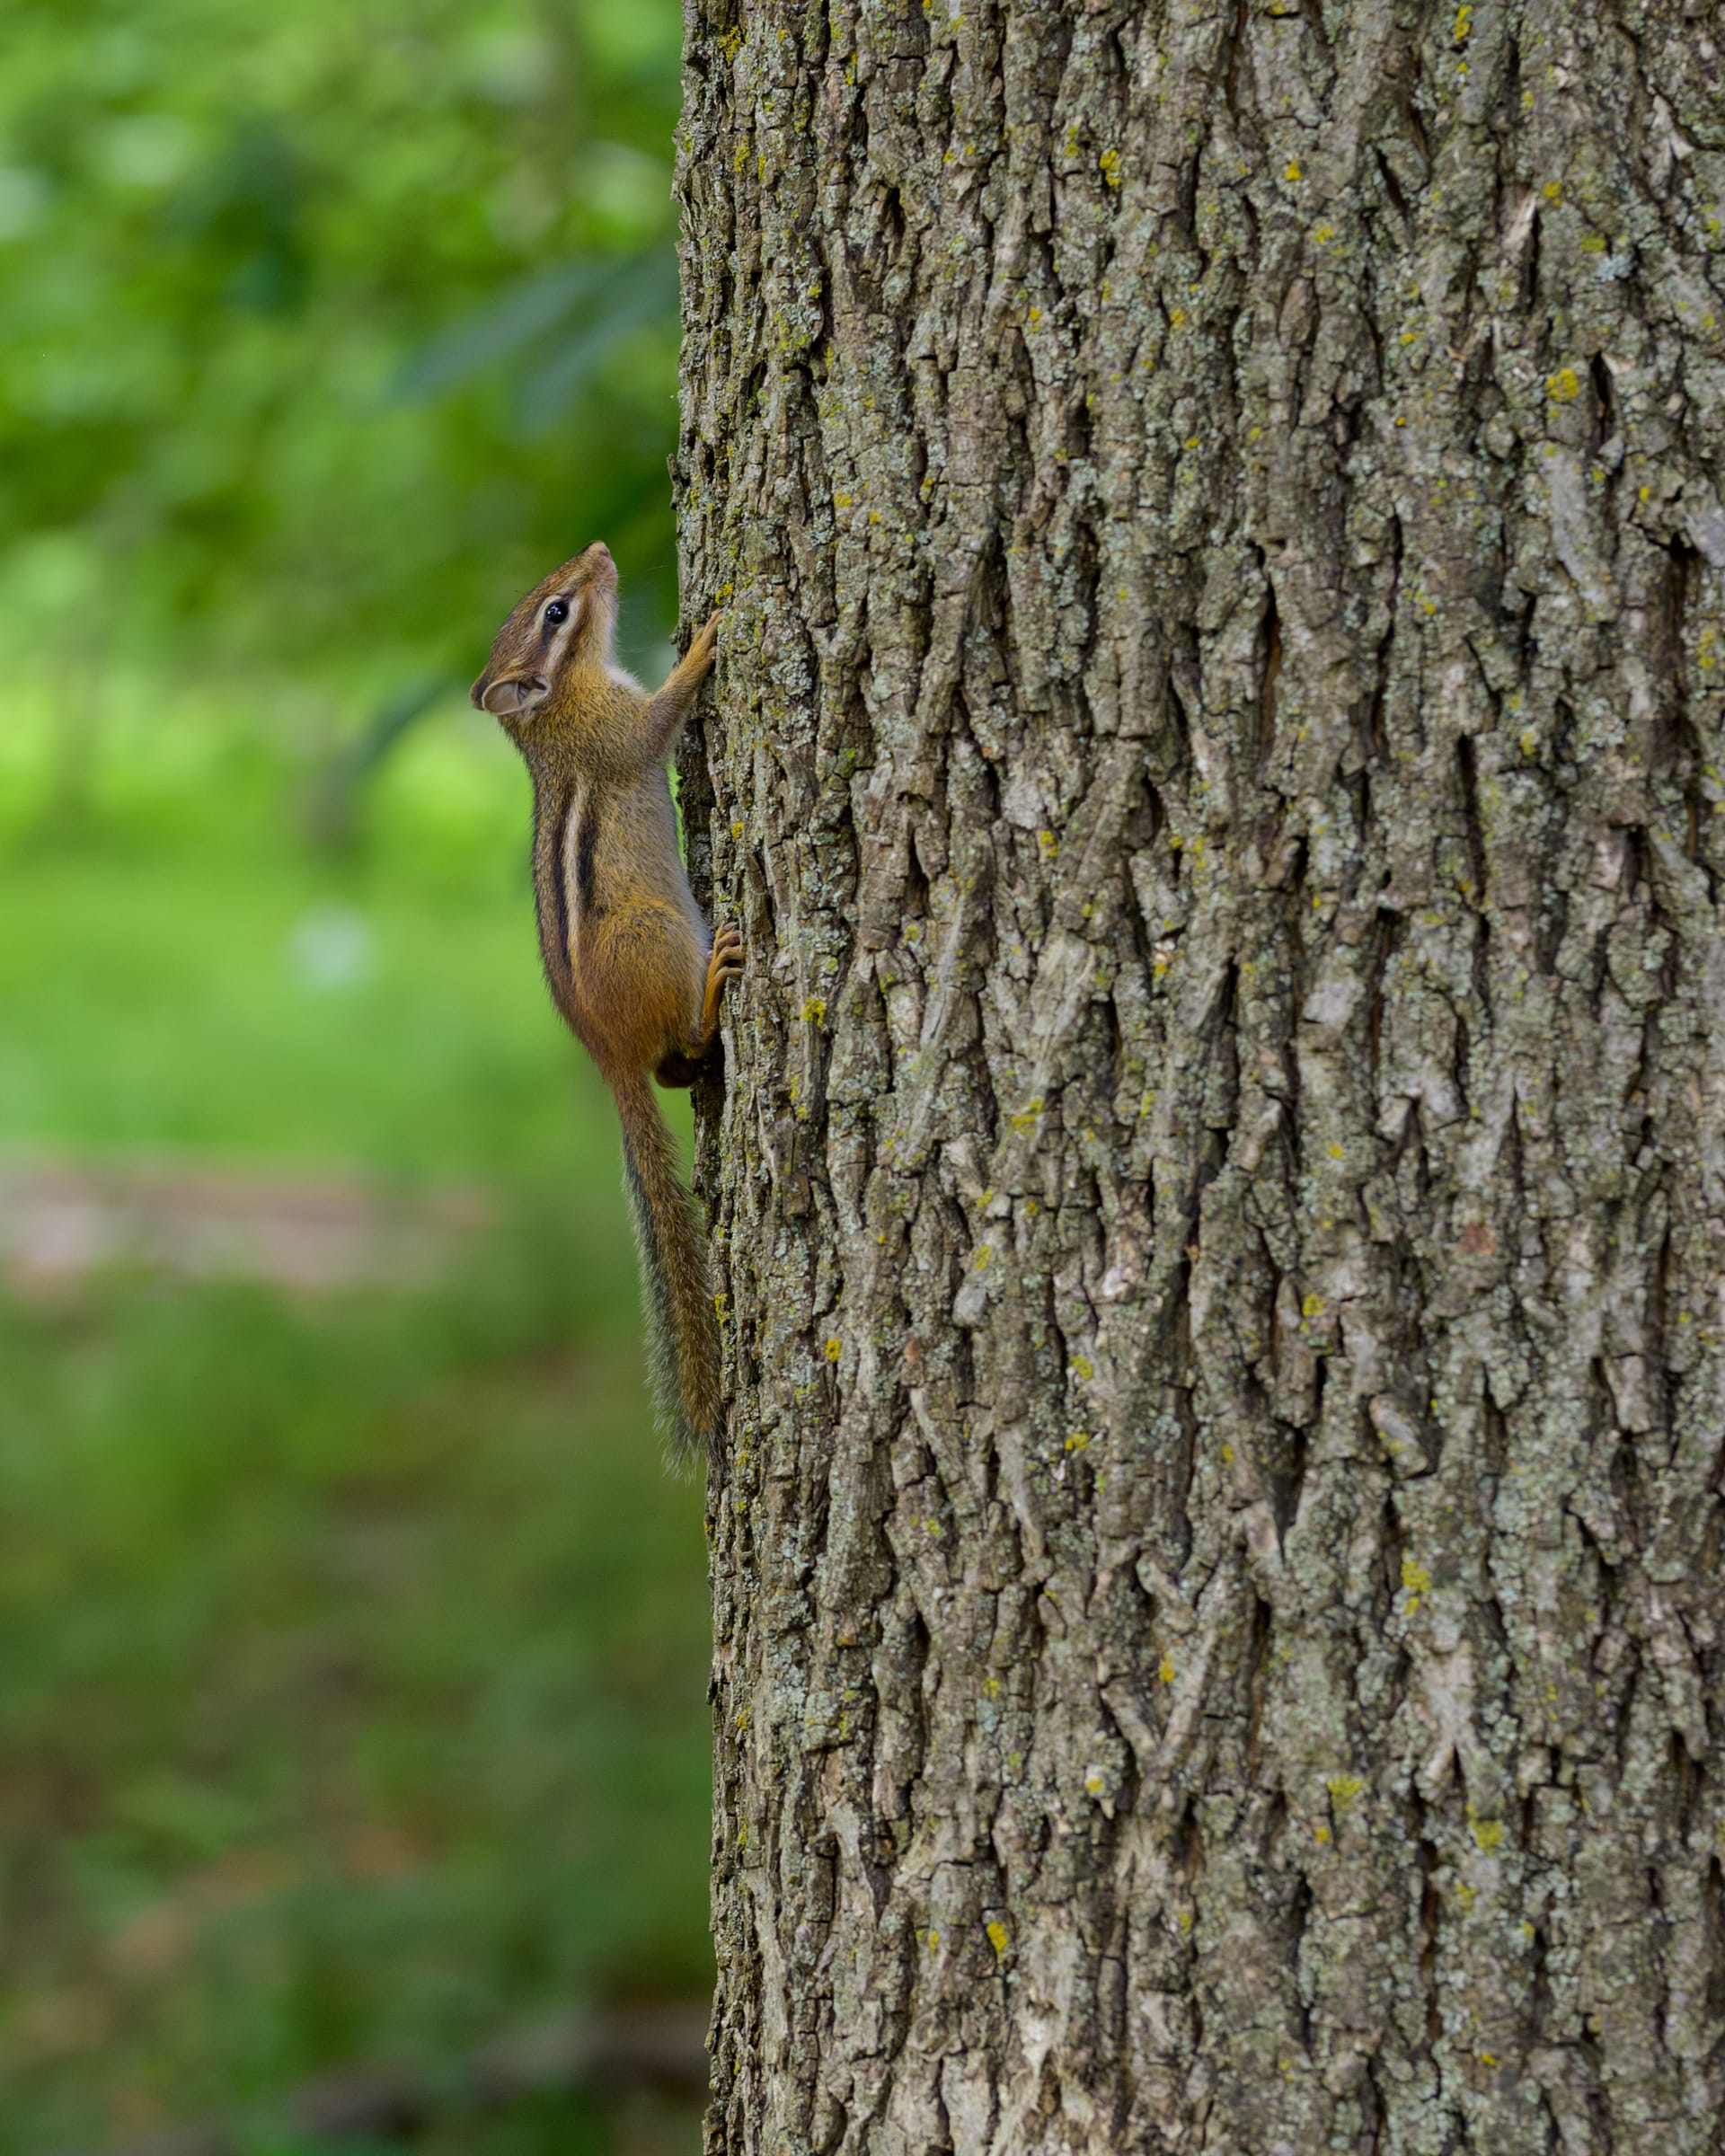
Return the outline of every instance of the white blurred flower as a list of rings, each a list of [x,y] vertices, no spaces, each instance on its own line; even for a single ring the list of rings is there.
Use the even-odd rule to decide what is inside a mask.
[[[333,992],[353,987],[375,973],[376,961],[375,935],[366,919],[353,909],[326,906],[308,911],[293,928],[288,940],[288,955],[296,971],[306,985],[318,992]]]

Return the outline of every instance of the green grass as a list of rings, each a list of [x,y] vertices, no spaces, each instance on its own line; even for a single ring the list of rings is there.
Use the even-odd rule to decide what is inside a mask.
[[[498,1225],[431,1290],[290,1301],[257,1289],[137,1278],[101,1283],[56,1303],[0,1305],[0,2152],[25,2156],[121,2143],[175,2119],[256,2113],[265,2149],[270,2099],[305,2078],[350,2062],[441,2061],[521,2022],[591,1999],[700,1993],[707,1986],[705,1592],[698,1492],[664,1474],[640,1385],[634,1289],[609,1103],[548,1012],[525,892],[526,791],[478,731],[439,717],[385,779],[362,862],[320,866],[296,835],[283,761],[254,727],[226,740],[197,711],[104,744],[102,775],[70,821],[52,814],[49,766],[12,744],[13,826],[0,858],[0,1147],[100,1154],[120,1149],[367,1170],[401,1187],[455,1178],[488,1189]],[[605,2115],[561,2103],[460,2138],[462,2156],[538,2156],[611,2145]]]
[[[321,862],[295,831],[295,791],[252,734],[222,731],[218,708],[153,724],[119,700],[95,776],[73,817],[55,809],[46,738],[21,770],[0,765],[0,787],[22,826],[0,857],[0,916],[22,927],[0,941],[0,1139],[94,1146],[180,1145],[280,1159],[358,1161],[407,1180],[471,1172],[559,1180],[576,1202],[601,1188],[609,1213],[617,1176],[609,1098],[553,1018],[541,983],[526,863],[529,808],[525,777],[494,729],[470,713],[438,715],[404,748],[371,807],[372,843],[357,862]],[[31,729],[17,727],[11,753],[23,760]]]

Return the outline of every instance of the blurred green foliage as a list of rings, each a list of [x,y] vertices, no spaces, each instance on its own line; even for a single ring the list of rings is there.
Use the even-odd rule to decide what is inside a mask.
[[[663,636],[675,602],[665,457],[675,438],[676,306],[668,174],[681,15],[665,0],[284,0],[267,9],[216,0],[13,0],[0,78],[0,610],[31,623],[63,690],[107,654],[152,655],[177,668],[358,669],[384,693],[395,675],[434,659],[470,671],[506,606],[556,561],[602,535],[618,556],[634,618]]]
[[[699,1994],[708,1984],[704,1595],[697,1492],[664,1476],[641,1394],[633,1279],[609,1102],[553,1017],[539,977],[526,872],[527,791],[513,755],[460,696],[504,610],[552,561],[603,535],[623,565],[625,656],[653,666],[676,601],[666,455],[675,440],[675,295],[668,186],[680,22],[672,0],[283,0],[265,10],[226,0],[13,0],[0,89],[0,1153],[245,1163],[478,1190],[492,1219],[430,1284],[293,1298],[254,1284],[100,1276],[0,1300],[0,2156],[102,2149],[197,2116],[252,2117],[258,2152],[302,2156],[270,2105],[305,2077],[378,2061],[438,2062],[581,2001]],[[693,2146],[686,2119],[624,2130],[608,2107],[550,2101],[446,2146],[482,2156]],[[367,772],[362,844],[336,853],[306,843],[322,773]]]
[[[512,2025],[620,1993],[699,1996],[705,1984],[703,1573],[694,1494],[662,1475],[642,1433],[633,1362],[601,1305],[576,1314],[538,1261],[581,1275],[573,1224],[543,1221],[429,1299],[355,1298],[339,1313],[310,1313],[252,1289],[115,1290],[58,1312],[0,1312],[6,1385],[0,1409],[0,1615],[10,1643],[0,1689],[0,1814],[6,1925],[0,1941],[0,2147],[19,2156],[120,2144],[172,2122],[239,2116],[322,2072],[387,2063],[434,2072]]]
[[[360,1166],[388,1188],[450,1182],[484,1193],[494,1218],[432,1286],[291,1300],[256,1286],[103,1276],[0,1305],[0,2152],[23,2156],[121,2145],[187,2117],[256,2117],[260,2156],[312,2156],[270,2125],[270,2099],[322,2072],[384,2061],[437,2065],[551,2011],[620,1996],[698,1997],[708,1984],[704,1577],[696,1489],[665,1474],[641,1395],[635,1286],[608,1098],[549,1012],[524,895],[524,800],[512,754],[475,716],[412,737],[383,776],[363,853],[334,862],[309,852],[280,811],[287,782],[268,739],[190,699],[166,715],[115,685],[100,780],[75,826],[42,831],[54,777],[46,712],[9,736],[0,783],[14,822],[0,835],[0,916],[30,928],[0,940],[0,1146],[77,1158]],[[693,2147],[690,2121],[619,2144],[607,2110],[551,2102],[451,2143],[467,2156]]]

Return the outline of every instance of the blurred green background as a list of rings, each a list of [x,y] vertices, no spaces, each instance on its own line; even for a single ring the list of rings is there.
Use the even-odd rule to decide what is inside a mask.
[[[287,2122],[308,2082],[385,2067],[452,2084],[473,2053],[579,2009],[700,2001],[707,1991],[705,1597],[698,1491],[662,1472],[640,1380],[634,1288],[610,1106],[549,1010],[530,924],[526,776],[464,693],[504,611],[556,560],[604,535],[623,568],[622,656],[647,675],[667,663],[676,592],[666,456],[675,443],[676,308],[669,172],[681,16],[673,0],[13,1],[0,33],[0,2156],[141,2148],[181,2123],[215,2119],[270,2156],[329,2148]],[[697,2146],[686,2101],[550,2090],[482,2122],[452,2113],[416,2146],[485,2156]]]

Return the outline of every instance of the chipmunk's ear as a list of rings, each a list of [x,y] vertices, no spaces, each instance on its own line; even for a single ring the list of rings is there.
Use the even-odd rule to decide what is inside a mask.
[[[493,677],[482,676],[474,683],[469,695],[475,707],[500,718],[518,718],[529,713],[545,701],[551,685],[542,673],[510,673]]]

